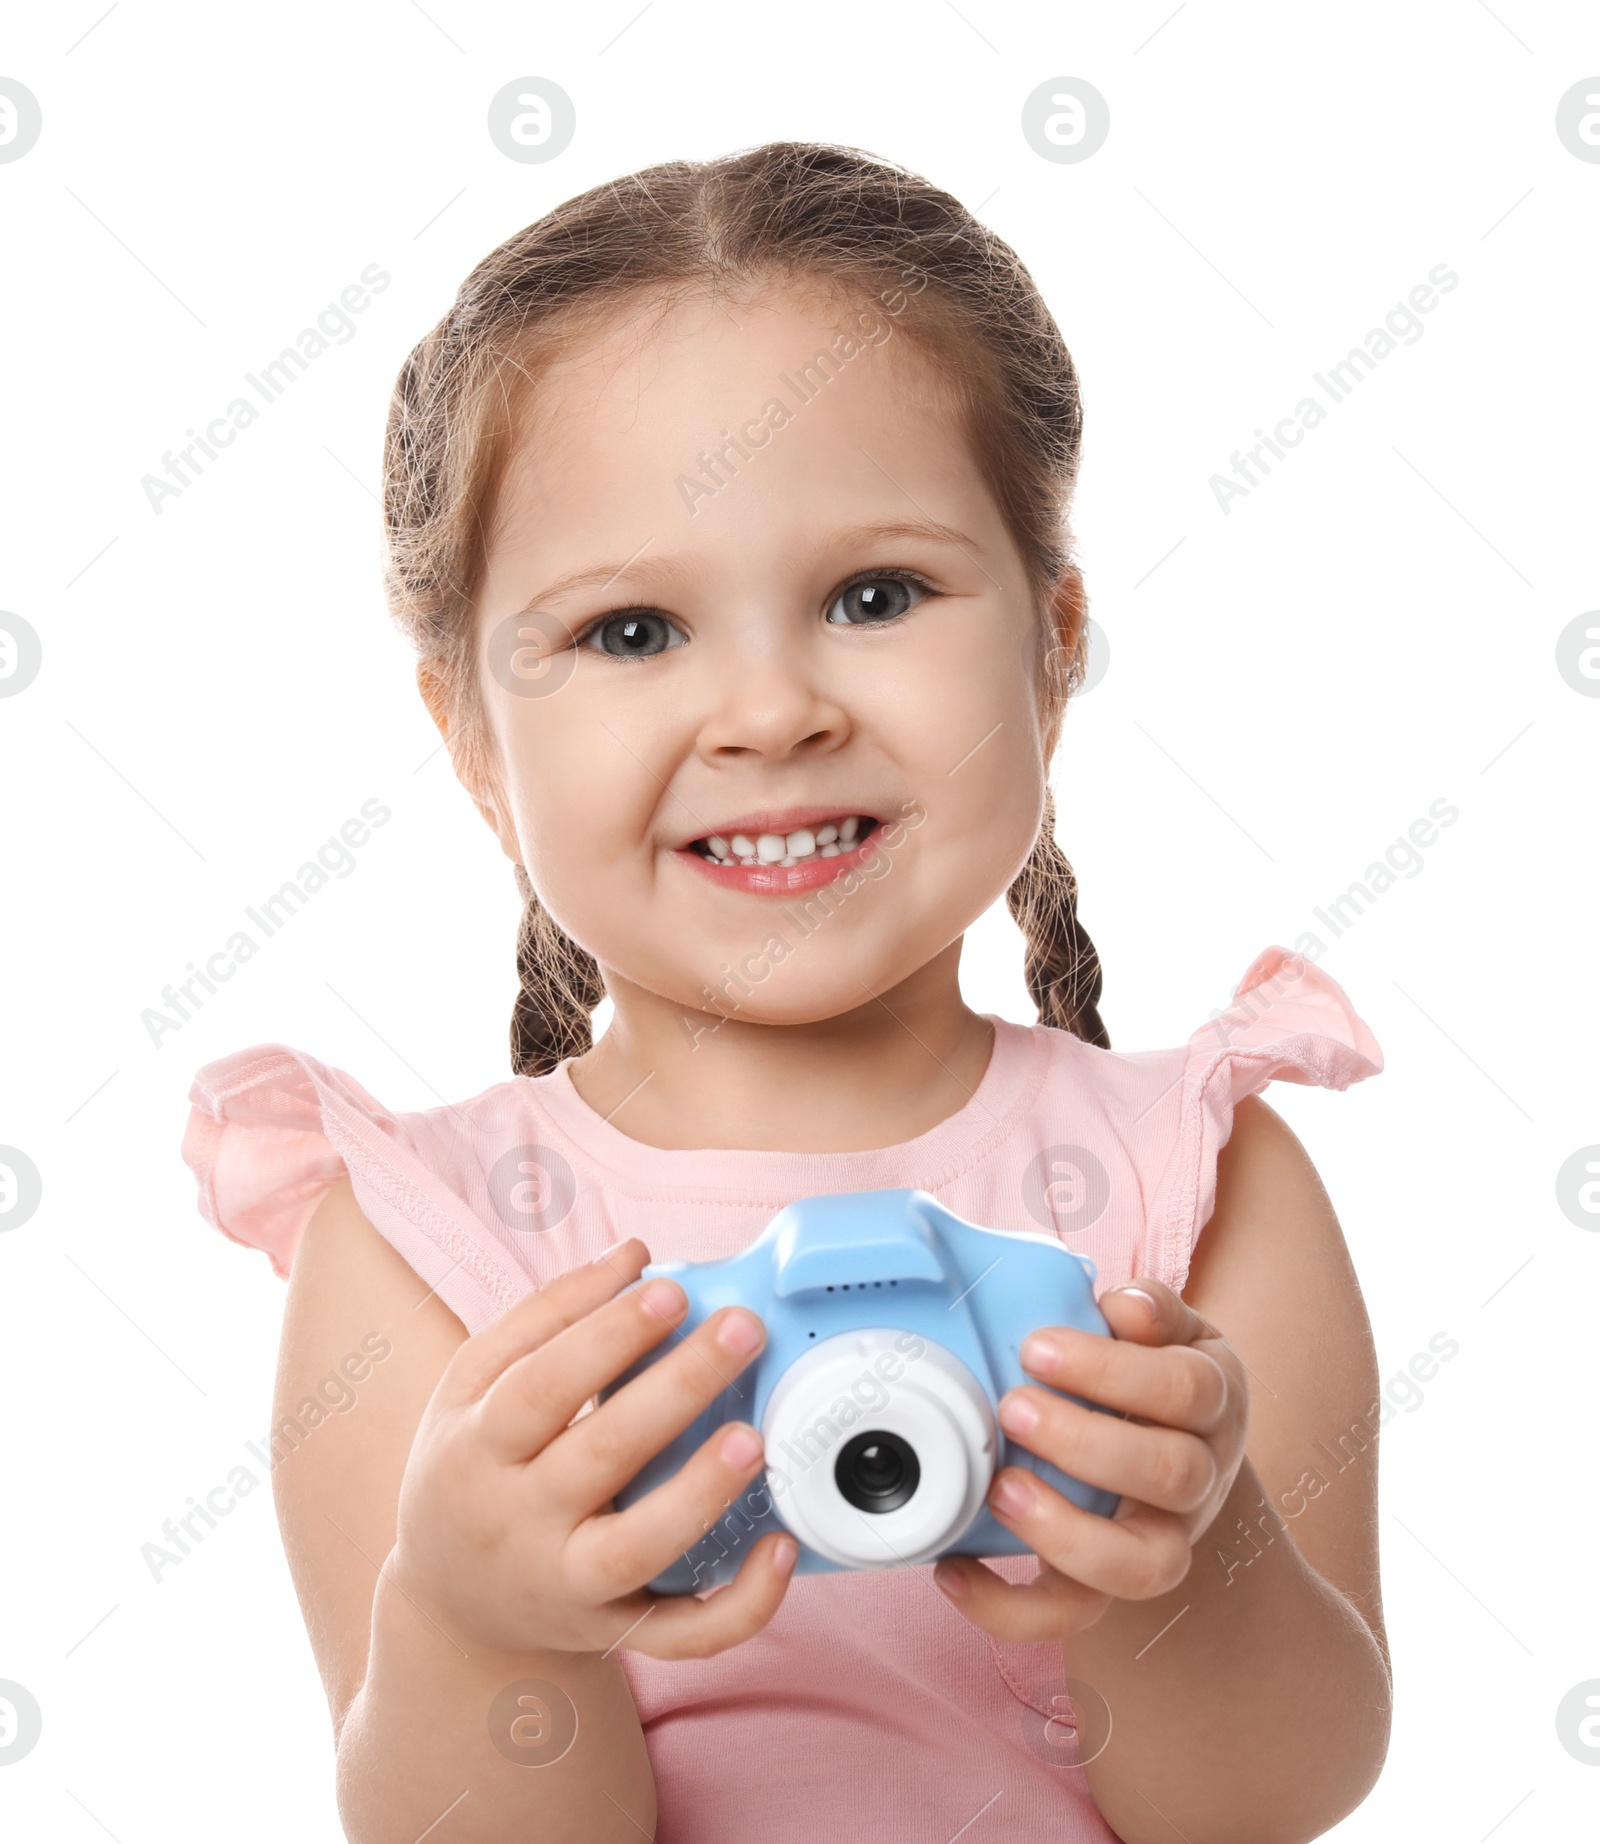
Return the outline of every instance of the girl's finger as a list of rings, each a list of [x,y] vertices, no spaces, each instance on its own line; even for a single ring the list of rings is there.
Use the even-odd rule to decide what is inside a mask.
[[[596,1511],[721,1395],[731,1389],[735,1407],[749,1396],[736,1380],[765,1342],[765,1329],[757,1315],[741,1307],[722,1308],[688,1334],[677,1337],[671,1349],[588,1415],[575,1422],[537,1458],[537,1488],[542,1503],[565,1510],[573,1522]]]
[[[1217,1356],[1188,1344],[1148,1347],[1074,1328],[1049,1326],[1029,1334],[1020,1349],[1023,1369],[1054,1388],[1156,1423],[1200,1435],[1211,1434],[1227,1414],[1235,1384]]]
[[[702,1599],[692,1596],[659,1597],[652,1604],[653,1612],[636,1626],[624,1645],[659,1659],[707,1658],[755,1635],[771,1620],[786,1593],[799,1550],[792,1535],[763,1535],[731,1583]]]
[[[1206,1338],[1220,1337],[1218,1329],[1186,1303],[1170,1286],[1142,1275],[1135,1280],[1101,1294],[1097,1301],[1115,1337],[1149,1345],[1192,1344]]]
[[[1170,1512],[1188,1513],[1202,1505],[1216,1484],[1217,1464],[1213,1450],[1199,1436],[1165,1426],[1141,1424],[1102,1414],[1048,1390],[1023,1387],[1007,1393],[998,1407],[1001,1425],[1014,1440],[1074,1478]]]
[[[587,1519],[573,1532],[566,1549],[567,1575],[584,1599],[599,1603],[619,1599],[639,1589],[697,1544],[726,1512],[762,1466],[761,1438],[749,1424],[731,1423],[707,1440],[675,1475],[621,1512],[603,1512]],[[783,1529],[768,1500],[760,1535]],[[750,1519],[743,1519],[746,1540],[753,1542]]]
[[[1080,1631],[1097,1621],[1111,1598],[1046,1566],[1032,1583],[1010,1584],[975,1558],[946,1557],[937,1565],[932,1579],[966,1619],[999,1640],[1026,1643],[1059,1639],[1063,1634]]]
[[[466,1340],[454,1353],[441,1378],[439,1389],[442,1399],[461,1405],[480,1399],[507,1367],[598,1307],[636,1279],[650,1255],[642,1240],[633,1238],[609,1250],[595,1261],[567,1272],[523,1298],[490,1327]]]
[[[1116,1599],[1145,1600],[1173,1589],[1187,1576],[1193,1554],[1185,1522],[1173,1514],[1125,1498],[1112,1518],[1104,1518],[1079,1508],[1028,1472],[1006,1467],[993,1484],[987,1501],[996,1518],[1055,1570]]]
[[[583,1404],[639,1357],[670,1335],[687,1310],[687,1296],[676,1282],[654,1278],[625,1287],[509,1365],[484,1394],[478,1410],[479,1431],[491,1455],[504,1462],[525,1461],[540,1453],[571,1423]]]

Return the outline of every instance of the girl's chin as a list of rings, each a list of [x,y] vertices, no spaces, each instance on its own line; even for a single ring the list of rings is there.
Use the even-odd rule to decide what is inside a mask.
[[[706,1022],[691,1028],[697,1043],[705,1036],[720,1029],[723,1024],[757,1027],[769,1032],[800,1031],[836,1024],[851,1010],[860,1008],[842,1000],[832,1004],[823,998],[790,1008],[764,1003],[759,991],[741,1001],[737,982],[727,982],[701,999],[698,1008]]]

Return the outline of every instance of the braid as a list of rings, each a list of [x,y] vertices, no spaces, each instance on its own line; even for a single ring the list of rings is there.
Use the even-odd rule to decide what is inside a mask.
[[[1110,1049],[1109,1035],[1097,1009],[1103,981],[1098,953],[1077,916],[1077,878],[1055,838],[1054,796],[1047,790],[1039,834],[1027,861],[1007,892],[1007,905],[1026,939],[1025,976],[1042,1024],[1065,1030],[1100,1048]]]
[[[517,964],[520,987],[514,1008],[510,1036],[513,1072],[521,1076],[538,1076],[551,1072],[566,1057],[584,1053],[593,1046],[592,1013],[606,994],[597,961],[561,929],[540,901],[522,864],[516,865],[516,880],[525,905],[517,936]]]

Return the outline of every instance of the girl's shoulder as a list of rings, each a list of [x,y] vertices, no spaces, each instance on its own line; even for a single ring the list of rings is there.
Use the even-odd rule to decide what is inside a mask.
[[[529,1118],[529,1092],[540,1084],[512,1077],[463,1102],[412,1112],[390,1110],[348,1073],[285,1044],[262,1044],[236,1052],[201,1067],[191,1088],[181,1155],[196,1179],[201,1216],[232,1239],[267,1254],[277,1275],[286,1279],[306,1226],[329,1189],[347,1174],[364,1215],[429,1283],[472,1333],[485,1329],[546,1276],[513,1228],[538,1227],[554,1215],[560,1176],[538,1164],[539,1148],[507,1144],[506,1124]],[[499,1161],[485,1159],[493,1146],[507,1147]]]
[[[1029,1029],[1037,1071],[1012,1165],[1027,1157],[1018,1197],[1026,1216],[1096,1258],[1103,1287],[1150,1274],[1181,1291],[1196,1242],[1215,1206],[1218,1156],[1232,1134],[1235,1109],[1274,1080],[1340,1090],[1382,1071],[1382,1049],[1340,985],[1318,965],[1277,945],[1257,954],[1222,1007],[1173,1048],[1130,1052],[1104,1049],[1042,1025]]]
[[[1160,1095],[1170,1091],[1220,1106],[1236,1102],[1274,1078],[1338,1090],[1381,1071],[1384,1061],[1377,1041],[1338,982],[1316,964],[1278,945],[1258,953],[1238,981],[1225,1008],[1216,1009],[1175,1048],[1131,1052],[1102,1049],[1063,1031],[1039,1025],[1028,1030],[1046,1046],[1044,1055],[1057,1082],[1077,1082],[1109,1099],[1150,1099],[1142,1093],[1154,1082]]]

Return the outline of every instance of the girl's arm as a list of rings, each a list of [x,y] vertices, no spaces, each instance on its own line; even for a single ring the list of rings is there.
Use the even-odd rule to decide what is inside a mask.
[[[1196,1844],[1290,1844],[1322,1835],[1364,1799],[1382,1770],[1390,1729],[1391,1679],[1379,1581],[1377,1427],[1378,1367],[1365,1305],[1337,1218],[1313,1165],[1290,1128],[1261,1100],[1242,1102],[1219,1162],[1216,1212],[1200,1236],[1183,1299],[1226,1337],[1250,1376],[1247,1456],[1222,1511],[1194,1545],[1191,1570],[1174,1590],[1146,1602],[1114,1600],[1101,1622],[1066,1642],[1074,1674],[1095,1683],[1115,1708],[1117,1732],[1102,1761],[1087,1769],[1098,1803],[1127,1844],[1167,1844],[1174,1823]]]
[[[1375,1783],[1387,1750],[1392,1685],[1379,1588],[1377,1505],[1377,1365],[1366,1311],[1338,1222],[1316,1172],[1288,1126],[1259,1099],[1242,1102],[1219,1164],[1217,1207],[1198,1244],[1183,1298],[1144,1282],[1158,1312],[1141,1326],[1115,1289],[1101,1300],[1120,1335],[1168,1352],[1122,1353],[1114,1371],[1172,1384],[1172,1410],[1119,1426],[1070,1403],[1051,1403],[1025,1444],[1082,1477],[1074,1458],[1126,1471],[1136,1444],[1146,1448],[1146,1492],[1172,1509],[1215,1501],[1205,1476],[1236,1461],[1248,1406],[1243,1458],[1218,1510],[1196,1522],[1182,1552],[1173,1552],[1176,1518],[1141,1507],[1119,1533],[1051,1492],[1009,1523],[1046,1561],[1037,1586],[1012,1588],[967,1566],[957,1604],[980,1625],[1009,1638],[1061,1637],[1067,1677],[1092,1689],[1084,1731],[1087,1779],[1105,1819],[1127,1844],[1295,1844],[1320,1836],[1356,1806]],[[1117,1349],[1070,1331],[1050,1335],[1063,1360],[1051,1384],[1090,1399],[1113,1400],[1092,1386],[1092,1367]],[[1196,1358],[1215,1331],[1226,1341],[1220,1376]],[[1211,1458],[1195,1435],[1206,1424]]]
[[[543,1840],[620,1841],[654,1833],[655,1795],[644,1740],[617,1653],[500,1653],[452,1638],[443,1619],[401,1588],[388,1565],[395,1543],[400,1486],[419,1423],[446,1366],[468,1337],[464,1327],[364,1217],[346,1179],[334,1187],[306,1229],[291,1271],[274,1408],[274,1493],[288,1557],[333,1717],[340,1815],[352,1844],[408,1844],[448,1812],[436,1836],[524,1840],[534,1826]],[[490,1705],[508,1687],[532,1678],[557,1687],[581,1714],[572,1749],[554,1765],[531,1769],[499,1753],[490,1737]],[[537,1741],[547,1714],[530,1703],[517,1737]],[[359,1384],[347,1381],[384,1342],[392,1348]],[[306,1402],[321,1403],[323,1419],[309,1429]],[[325,1406],[354,1389],[355,1401],[341,1411]],[[342,1374],[344,1390],[325,1387]]]

